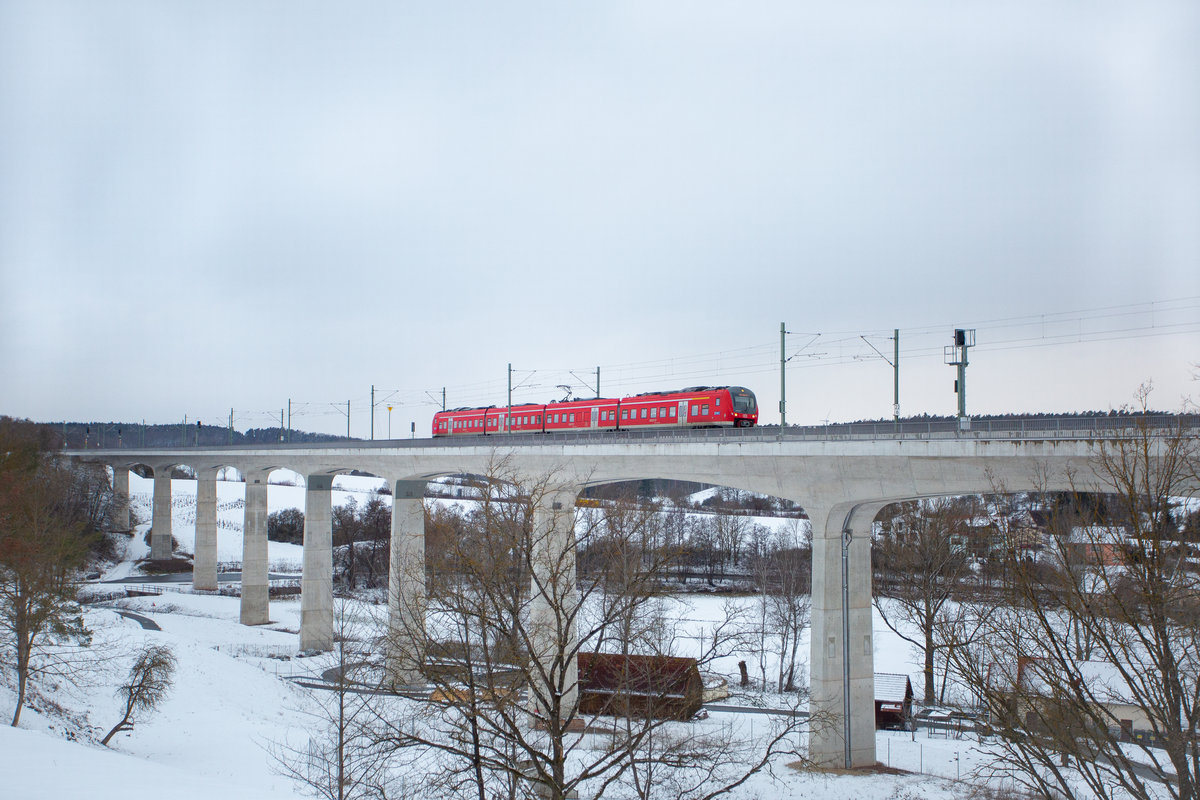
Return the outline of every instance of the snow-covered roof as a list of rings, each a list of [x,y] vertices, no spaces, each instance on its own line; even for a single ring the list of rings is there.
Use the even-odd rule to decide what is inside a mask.
[[[884,702],[903,703],[911,693],[911,687],[908,676],[903,674],[874,673],[875,700]]]
[[[1124,527],[1094,526],[1073,527],[1068,538],[1069,544],[1114,545],[1119,545],[1125,542],[1127,538],[1127,532]]]
[[[1136,694],[1126,680],[1120,668],[1113,663],[1101,661],[1081,661],[1076,664],[1080,680],[1095,699],[1101,703],[1113,703],[1136,704]],[[1052,662],[1042,663],[1033,659],[1028,666],[1037,665],[1036,669],[1026,669],[1022,682],[1026,689],[1040,695],[1050,695],[1053,691],[1051,682],[1061,680],[1058,666]],[[1047,680],[1046,670],[1054,670],[1053,680]],[[1136,672],[1141,669],[1130,665],[1126,669]]]

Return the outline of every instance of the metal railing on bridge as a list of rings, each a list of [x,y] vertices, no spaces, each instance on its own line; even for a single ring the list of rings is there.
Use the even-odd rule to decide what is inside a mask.
[[[1143,430],[1165,436],[1182,430],[1194,434],[1200,433],[1200,414],[1113,414],[1092,416],[994,417],[969,418],[965,422],[952,418],[840,423],[810,426],[788,426],[766,425],[749,428],[684,428],[647,431],[592,431],[572,433],[531,433],[447,436],[430,439],[356,440],[296,443],[244,443],[232,445],[201,445],[202,450],[278,449],[282,450],[395,449],[442,447],[546,445],[592,445],[603,442],[759,442],[782,441],[917,440],[955,439],[962,440],[1085,440],[1121,438]],[[189,445],[175,447],[155,447],[149,449],[198,449]]]

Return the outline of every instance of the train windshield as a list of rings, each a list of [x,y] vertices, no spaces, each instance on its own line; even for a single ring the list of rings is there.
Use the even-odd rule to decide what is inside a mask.
[[[732,397],[733,409],[735,413],[752,413],[756,412],[756,400],[754,394],[746,389],[738,387],[733,387],[730,391]]]

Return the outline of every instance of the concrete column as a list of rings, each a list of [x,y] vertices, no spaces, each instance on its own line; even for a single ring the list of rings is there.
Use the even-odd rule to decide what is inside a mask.
[[[578,701],[578,640],[575,617],[579,602],[576,579],[574,516],[575,491],[561,491],[546,495],[534,509],[531,551],[532,569],[530,611],[532,662],[529,710],[544,717],[557,705],[556,719],[564,721],[574,714]]]
[[[123,465],[113,465],[113,487],[114,505],[112,519],[115,530],[123,532],[131,530],[129,503],[129,470]]]
[[[396,685],[410,685],[423,683],[422,671],[425,651],[425,543],[423,495],[426,487],[426,481],[394,481],[388,591],[389,637],[387,648],[387,667],[390,680]]]
[[[875,764],[874,683],[870,554],[871,540],[871,523],[884,503],[856,504],[848,503],[825,509],[807,507],[813,530],[812,570],[811,690],[810,703],[812,731],[810,738],[810,757],[819,764],[834,767],[867,767]],[[852,533],[848,554],[849,636],[844,638],[842,579],[842,534],[848,528]],[[850,749],[848,765],[845,745],[844,642],[849,644]]]
[[[332,475],[319,474],[306,476],[305,511],[303,542],[303,562],[301,606],[300,650],[331,650],[333,646],[334,628],[332,574],[332,518],[331,499]]]
[[[217,519],[216,470],[198,470],[197,477],[195,546],[193,565],[193,587],[197,590],[215,591],[218,587],[217,570]]]
[[[240,619],[242,624],[251,625],[266,624],[269,620],[267,518],[267,473],[252,474],[246,473],[245,492],[243,562],[241,577],[242,589]]]
[[[154,469],[151,546],[151,559],[158,560],[170,559],[172,555],[172,487],[170,466],[161,466]]]

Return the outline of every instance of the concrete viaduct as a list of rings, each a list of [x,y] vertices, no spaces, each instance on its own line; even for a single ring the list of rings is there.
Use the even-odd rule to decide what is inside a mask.
[[[424,595],[423,571],[403,567],[424,560],[423,495],[429,479],[454,474],[486,474],[499,458],[529,481],[554,475],[555,488],[534,512],[534,526],[563,531],[551,546],[561,551],[574,545],[562,518],[573,511],[575,496],[587,485],[651,478],[682,479],[748,490],[796,501],[809,513],[813,533],[813,554],[810,709],[830,723],[813,728],[810,755],[829,765],[862,766],[875,764],[873,660],[870,547],[872,520],[885,504],[904,499],[996,491],[1062,490],[1093,483],[1094,429],[1049,431],[984,431],[856,437],[764,428],[634,438],[611,434],[556,435],[302,445],[70,451],[69,455],[113,467],[115,493],[128,496],[129,468],[143,464],[153,470],[152,558],[171,556],[171,468],[189,466],[198,478],[194,580],[196,589],[216,589],[216,482],[219,469],[234,466],[246,480],[241,622],[251,625],[268,622],[267,477],[282,467],[303,475],[306,487],[300,649],[328,649],[333,639],[331,492],[333,476],[356,469],[385,479],[393,494],[389,612],[395,625],[410,599]],[[418,682],[418,664],[395,664],[396,676]]]

